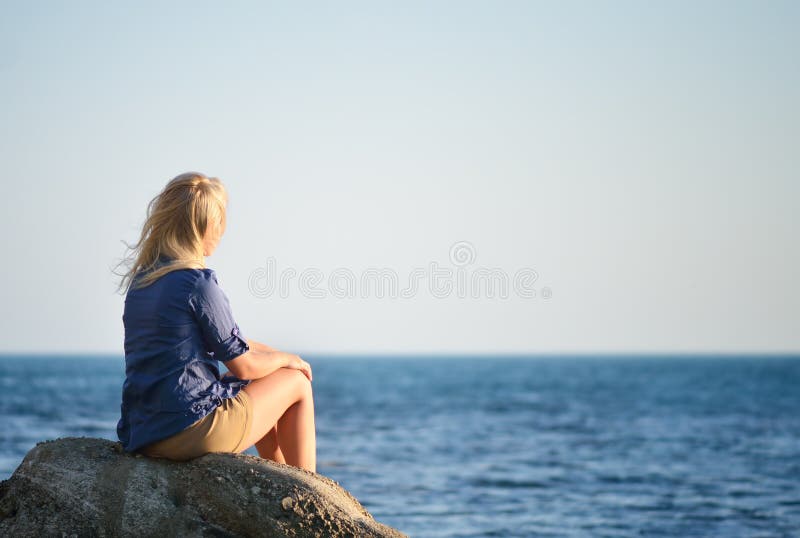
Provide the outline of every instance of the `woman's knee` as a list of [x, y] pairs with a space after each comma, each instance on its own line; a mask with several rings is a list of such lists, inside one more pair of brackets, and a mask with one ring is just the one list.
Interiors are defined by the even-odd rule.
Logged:
[[301, 399], [311, 396], [311, 383], [305, 375], [300, 370], [287, 368], [282, 368], [266, 377], [255, 380], [243, 388], [255, 399], [260, 401], [263, 397], [271, 402], [277, 394], [281, 394], [290, 399], [292, 403]]
[[253, 381], [243, 388], [251, 396], [253, 417], [253, 425], [248, 442], [250, 446], [263, 438], [285, 413], [289, 409], [295, 404], [302, 401], [312, 401], [311, 381], [300, 371], [295, 369], [283, 368], [270, 375]]
[[292, 381], [298, 385], [298, 390], [302, 397], [312, 397], [312, 389], [311, 382], [302, 371], [295, 369], [291, 369], [293, 373]]

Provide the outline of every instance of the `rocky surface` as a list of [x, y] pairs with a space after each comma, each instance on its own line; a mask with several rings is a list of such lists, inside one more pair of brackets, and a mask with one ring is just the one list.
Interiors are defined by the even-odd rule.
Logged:
[[392, 528], [375, 521], [357, 500], [336, 482], [320, 474], [244, 454], [209, 454], [188, 462], [175, 462], [125, 454], [119, 443], [93, 438], [64, 438], [37, 444], [28, 454], [9, 480], [0, 483], [0, 536], [105, 536], [158, 537], [189, 536], [397, 537], [406, 536]]

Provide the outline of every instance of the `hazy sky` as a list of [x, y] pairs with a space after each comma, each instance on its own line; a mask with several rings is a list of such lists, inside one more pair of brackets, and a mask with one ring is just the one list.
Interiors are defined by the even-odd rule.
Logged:
[[[147, 202], [180, 172], [195, 170], [223, 179], [230, 196], [226, 236], [206, 265], [216, 270], [244, 335], [294, 352], [543, 352], [800, 351], [800, 256], [797, 237], [800, 187], [800, 3], [796, 2], [484, 2], [230, 2], [3, 2], [0, 6], [0, 161], [3, 165], [3, 246], [0, 351], [123, 352], [122, 296], [111, 270], [140, 232]], [[485, 282], [508, 280], [508, 297], [490, 296]], [[364, 283], [377, 273], [386, 279], [382, 299]], [[270, 290], [267, 275], [288, 278], [285, 291]], [[395, 276], [400, 289], [394, 298], [387, 283]], [[459, 296], [457, 276], [468, 291]]]

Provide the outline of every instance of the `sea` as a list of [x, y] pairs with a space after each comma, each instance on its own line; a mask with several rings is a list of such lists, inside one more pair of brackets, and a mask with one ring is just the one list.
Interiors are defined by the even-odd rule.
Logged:
[[[795, 537], [800, 536], [800, 356], [633, 355], [467, 356], [303, 356], [312, 365], [316, 416], [318, 472], [335, 480], [352, 493], [376, 519], [414, 537]], [[7, 479], [38, 441], [69, 436], [115, 438], [125, 363], [123, 356], [45, 355], [5, 355], [0, 358], [0, 478]]]

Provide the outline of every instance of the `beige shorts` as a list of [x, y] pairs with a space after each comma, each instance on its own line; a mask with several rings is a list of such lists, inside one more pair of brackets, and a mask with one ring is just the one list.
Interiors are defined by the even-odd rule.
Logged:
[[144, 455], [182, 461], [188, 460], [213, 452], [223, 452], [238, 453], [248, 448], [245, 444], [249, 436], [252, 424], [252, 403], [249, 395], [241, 389], [235, 397], [224, 399], [216, 410], [175, 435], [148, 445], [139, 450]]

